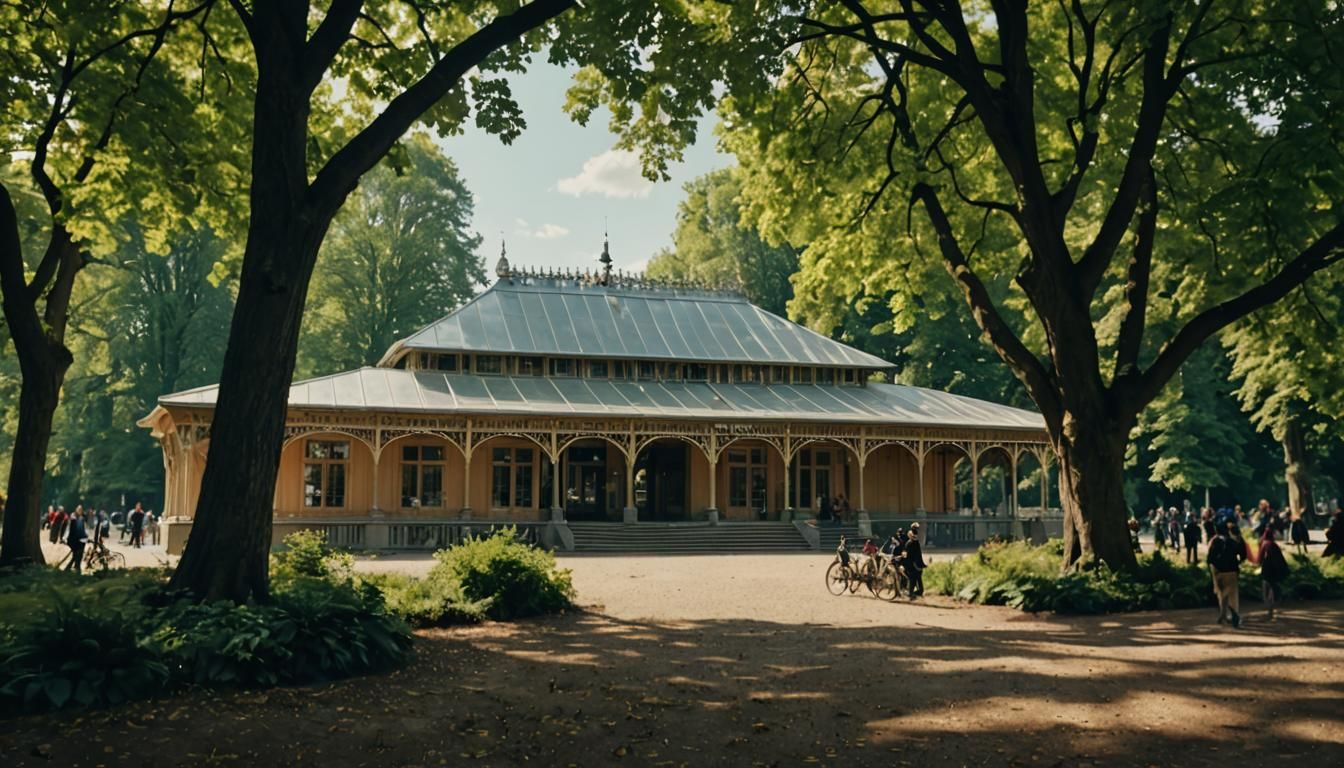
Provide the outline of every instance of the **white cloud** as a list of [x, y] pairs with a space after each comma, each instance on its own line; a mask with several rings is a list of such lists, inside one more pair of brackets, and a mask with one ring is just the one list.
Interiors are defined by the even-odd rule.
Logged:
[[641, 176], [638, 156], [633, 152], [626, 150], [609, 150], [585, 161], [581, 170], [577, 175], [557, 180], [557, 189], [562, 193], [576, 197], [587, 195], [599, 195], [610, 198], [647, 198], [653, 183]]
[[562, 226], [554, 224], [548, 223], [531, 232], [530, 236], [536, 239], [549, 240], [562, 238], [568, 235], [570, 230]]

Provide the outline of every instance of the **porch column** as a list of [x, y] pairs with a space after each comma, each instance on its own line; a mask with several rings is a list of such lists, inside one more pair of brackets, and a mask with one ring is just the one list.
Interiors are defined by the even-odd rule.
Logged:
[[719, 511], [717, 507], [717, 464], [719, 455], [717, 443], [717, 436], [711, 434], [709, 441], [709, 449], [705, 453], [708, 464], [708, 487], [709, 493], [708, 504], [705, 511], [707, 520], [716, 525], [719, 519]]
[[917, 464], [918, 489], [919, 493], [919, 506], [917, 511], [922, 512], [926, 511], [925, 486], [925, 455], [923, 452], [923, 446], [921, 445], [921, 452]]
[[790, 503], [791, 477], [791, 465], [793, 453], [791, 436], [784, 439], [783, 462], [784, 479], [783, 484], [783, 493], [784, 497], [781, 501], [781, 520], [791, 520], [793, 508]]
[[865, 476], [866, 457], [862, 456], [857, 460], [858, 472], [858, 513], [866, 513], [865, 492]]
[[[978, 453], [971, 458], [972, 476], [972, 510], [973, 514], [979, 514], [978, 494]], [[973, 446], [973, 451], [977, 449]]]
[[1014, 451], [1010, 456], [1010, 480], [1011, 484], [1010, 499], [1010, 516], [1016, 519], [1018, 507], [1017, 472], [1016, 468], [1017, 460], [1017, 455]]
[[561, 504], [561, 494], [560, 490], [561, 482], [561, 466], [559, 457], [555, 456], [551, 461], [552, 471], [552, 496], [551, 519], [555, 522], [564, 522], [564, 510]]
[[1041, 515], [1043, 518], [1048, 506], [1048, 493], [1049, 489], [1048, 468], [1045, 462], [1045, 458], [1043, 454], [1038, 454], [1038, 461], [1041, 471]]
[[372, 488], [372, 501], [370, 509], [370, 516], [375, 517], [379, 517], [383, 516], [379, 501], [380, 475], [379, 468], [380, 464], [381, 450], [372, 450], [373, 463]]
[[623, 523], [630, 524], [638, 522], [633, 483], [636, 454], [635, 449], [635, 438], [633, 428], [628, 437], [625, 461], [625, 485], [626, 505], [623, 511]]
[[470, 519], [472, 512], [470, 504], [471, 480], [471, 463], [475, 445], [472, 421], [469, 417], [466, 422], [466, 429], [462, 447], [464, 462], [463, 502], [460, 517], [464, 519]]

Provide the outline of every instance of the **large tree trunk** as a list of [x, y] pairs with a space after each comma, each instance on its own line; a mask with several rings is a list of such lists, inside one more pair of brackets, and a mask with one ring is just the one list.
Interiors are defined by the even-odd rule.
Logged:
[[1310, 480], [1310, 460], [1306, 444], [1305, 433], [1298, 421], [1294, 419], [1287, 425], [1281, 442], [1284, 454], [1285, 470], [1285, 480], [1287, 485], [1289, 506], [1294, 512], [1302, 514], [1308, 521], [1315, 513], [1315, 503]]
[[1133, 567], [1136, 562], [1127, 527], [1128, 511], [1124, 498], [1124, 461], [1129, 429], [1107, 425], [1098, 430], [1054, 440], [1056, 455], [1060, 462], [1059, 493], [1064, 515], [1064, 566], [1066, 570], [1089, 566], [1099, 561], [1114, 569]]
[[52, 424], [64, 376], [71, 362], [71, 354], [62, 347], [49, 353], [33, 355], [21, 365], [23, 377], [20, 397], [19, 418], [13, 449], [4, 517], [3, 538], [0, 542], [0, 566], [41, 564], [45, 562], [40, 545], [41, 492]]

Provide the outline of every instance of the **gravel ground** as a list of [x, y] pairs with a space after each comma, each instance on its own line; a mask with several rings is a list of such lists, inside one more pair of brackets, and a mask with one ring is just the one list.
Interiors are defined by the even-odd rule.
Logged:
[[[1293, 604], [1271, 625], [1253, 608], [1240, 632], [1214, 625], [1212, 611], [1175, 611], [1100, 617], [1035, 616], [1001, 608], [964, 606], [939, 598], [889, 605], [862, 594], [831, 597], [821, 578], [829, 556], [805, 555], [563, 557], [562, 566], [572, 569], [582, 610], [547, 619], [420, 632], [415, 661], [396, 673], [307, 688], [231, 693], [198, 692], [100, 712], [0, 722], [0, 766], [75, 766], [320, 765], [325, 766], [544, 765], [1205, 766], [1250, 765], [1339, 766], [1344, 758], [1344, 602]], [[364, 560], [362, 568], [426, 569], [422, 557]]]

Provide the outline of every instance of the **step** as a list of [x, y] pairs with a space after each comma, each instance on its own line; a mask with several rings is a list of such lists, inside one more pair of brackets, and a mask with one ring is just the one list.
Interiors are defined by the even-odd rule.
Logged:
[[632, 524], [585, 522], [569, 523], [577, 551], [602, 552], [700, 553], [808, 551], [808, 544], [791, 523], [727, 523], [716, 525], [705, 523], [640, 523]]

